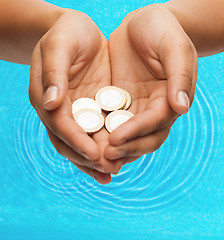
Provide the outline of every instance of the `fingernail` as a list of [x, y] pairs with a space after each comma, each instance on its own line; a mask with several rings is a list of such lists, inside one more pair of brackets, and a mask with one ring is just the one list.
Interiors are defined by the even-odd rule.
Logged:
[[54, 101], [57, 97], [58, 93], [58, 88], [55, 86], [50, 86], [47, 90], [45, 94], [44, 105], [46, 105], [50, 102]]
[[97, 165], [96, 164], [95, 169], [98, 171], [104, 173], [106, 173], [105, 169], [101, 166]]
[[86, 153], [81, 152], [81, 155], [85, 158], [89, 160], [93, 160], [85, 154]]
[[179, 91], [177, 95], [177, 101], [182, 105], [188, 109], [189, 109], [190, 105], [190, 103], [188, 95], [185, 91]]

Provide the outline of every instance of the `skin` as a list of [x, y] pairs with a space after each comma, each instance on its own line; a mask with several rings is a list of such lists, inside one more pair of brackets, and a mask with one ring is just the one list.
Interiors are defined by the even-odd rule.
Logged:
[[37, 43], [40, 39], [52, 26], [57, 20], [60, 16], [66, 12], [66, 10], [48, 3], [41, 0], [13, 0], [15, 1], [0, 0], [0, 59], [16, 63], [25, 64], [31, 64], [31, 56], [34, 48]]
[[180, 114], [177, 113], [186, 113], [189, 109], [178, 103], [176, 96], [178, 91], [186, 91], [189, 95], [191, 103], [193, 100], [197, 74], [197, 53], [192, 43], [171, 12], [158, 5], [140, 9], [128, 15], [117, 29], [110, 35], [109, 45], [112, 74], [112, 84], [128, 90], [132, 97], [132, 103], [129, 110], [136, 115], [128, 121], [112, 132], [109, 138], [109, 144], [105, 149], [105, 157], [112, 160], [117, 158], [141, 156], [141, 155], [152, 152], [159, 148], [168, 136], [171, 126]]
[[[39, 0], [19, 0], [11, 1], [0, 0], [0, 59], [25, 64], [30, 64], [32, 55], [31, 77], [29, 90], [31, 102], [45, 126], [53, 144], [60, 154], [66, 157], [82, 171], [93, 177], [100, 183], [105, 184], [111, 181], [110, 173], [117, 173], [123, 164], [134, 161], [143, 154], [154, 151], [164, 142], [175, 119], [181, 114], [187, 113], [193, 98], [196, 81], [197, 67], [197, 55], [205, 56], [221, 52], [224, 46], [223, 38], [224, 32], [222, 11], [224, 4], [223, 0], [174, 0], [164, 4], [151, 5], [128, 14], [120, 26], [110, 36], [109, 45], [100, 31], [88, 16], [79, 12], [67, 9], [63, 9]], [[93, 97], [100, 87], [112, 84], [116, 86], [123, 87], [131, 93], [133, 100], [130, 110], [136, 116], [109, 135], [104, 128], [98, 133], [88, 137], [75, 123], [71, 115], [71, 102], [80, 97]], [[179, 91], [184, 91], [189, 98], [189, 104], [181, 104], [177, 97]], [[49, 94], [49, 90], [53, 85], [57, 90], [53, 97]]]
[[224, 51], [224, 16], [223, 12], [224, 6], [224, 1], [220, 0], [212, 0], [214, 1], [206, 0], [172, 0], [164, 4], [164, 7], [168, 9], [171, 13], [172, 12], [194, 44], [197, 51], [199, 57], [203, 57], [219, 53]]
[[[108, 143], [109, 133], [103, 128], [98, 132], [90, 136], [85, 133], [74, 120], [71, 110], [73, 101], [81, 97], [86, 97], [93, 98], [98, 90], [103, 87], [111, 84], [110, 59], [109, 61], [108, 43], [104, 36], [92, 20], [87, 15], [73, 10], [62, 15], [52, 27], [40, 40], [36, 46], [33, 53], [31, 66], [30, 85], [29, 90], [30, 100], [38, 115], [44, 124], [48, 132], [49, 138], [59, 153], [70, 160], [74, 164], [82, 171], [97, 179], [101, 183], [107, 183], [111, 181], [110, 173], [116, 174], [119, 170], [123, 163], [123, 159], [112, 162], [104, 158], [103, 153], [105, 147]], [[58, 88], [57, 101], [49, 101], [44, 106], [44, 94], [48, 88], [53, 86]]]

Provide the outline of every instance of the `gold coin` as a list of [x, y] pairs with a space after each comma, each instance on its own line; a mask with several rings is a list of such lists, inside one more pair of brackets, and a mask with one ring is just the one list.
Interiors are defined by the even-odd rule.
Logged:
[[123, 90], [117, 87], [112, 86], [108, 86], [100, 89], [99, 90], [96, 94], [95, 99], [98, 104], [103, 110], [108, 111], [112, 111], [120, 109], [126, 104], [126, 95]]
[[130, 106], [132, 101], [130, 93], [124, 89], [122, 89], [124, 92], [126, 96], [126, 103], [122, 109], [127, 110]]
[[75, 112], [76, 112], [83, 109], [91, 109], [96, 111], [100, 113], [100, 115], [102, 111], [100, 107], [95, 100], [94, 100], [90, 98], [82, 97], [84, 98], [80, 98], [74, 101], [72, 105], [72, 113], [75, 114]]
[[117, 110], [107, 115], [105, 122], [106, 129], [111, 133], [111, 132], [122, 124], [129, 120], [130, 118], [134, 116], [131, 112], [124, 110]]
[[74, 115], [73, 115], [75, 120], [84, 131], [88, 133], [93, 133], [99, 131], [104, 125], [104, 117], [98, 112], [94, 110], [90, 109], [83, 109], [74, 113]]

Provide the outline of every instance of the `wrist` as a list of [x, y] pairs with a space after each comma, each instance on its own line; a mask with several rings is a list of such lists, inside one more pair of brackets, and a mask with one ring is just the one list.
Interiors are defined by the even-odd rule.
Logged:
[[13, 3], [9, 1], [4, 4], [0, 4], [2, 14], [0, 16], [0, 58], [8, 61], [25, 64], [29, 64], [32, 52], [36, 44], [39, 40], [51, 27], [57, 20], [67, 10], [42, 1], [18, 0], [14, 0]]
[[170, 1], [163, 4], [165, 8], [171, 12], [177, 20], [186, 33], [190, 38], [194, 44], [195, 45], [197, 45], [197, 41], [195, 36], [194, 25], [193, 27], [189, 18], [193, 19], [194, 16], [188, 16], [190, 14], [187, 14], [185, 10], [184, 12], [181, 4], [175, 2], [177, 1]]
[[217, 0], [212, 1], [208, 0], [172, 0], [164, 4], [164, 8], [165, 6], [176, 18], [182, 27], [193, 43], [198, 53], [198, 56], [201, 57], [212, 55], [223, 51], [224, 47], [224, 41], [223, 43], [224, 35], [224, 16], [222, 10], [224, 6], [224, 2]]
[[44, 17], [43, 21], [42, 19], [42, 23], [41, 30], [44, 35], [48, 30], [50, 30], [52, 26], [56, 23], [61, 16], [68, 13], [78, 13], [78, 11], [71, 9], [63, 8], [53, 5], [46, 3], [48, 6], [47, 5], [47, 10], [43, 13]]
[[32, 28], [31, 36], [32, 34], [35, 38], [36, 43], [57, 21], [67, 10], [51, 4], [44, 2], [43, 2], [36, 14], [30, 13], [32, 15], [30, 18], [29, 14], [25, 20], [24, 26], [26, 26], [26, 24], [30, 24], [28, 25], [33, 27]]

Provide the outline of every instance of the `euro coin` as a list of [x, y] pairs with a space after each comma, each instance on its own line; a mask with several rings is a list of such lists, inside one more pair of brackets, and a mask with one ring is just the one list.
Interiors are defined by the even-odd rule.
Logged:
[[122, 89], [124, 92], [126, 96], [126, 102], [123, 108], [122, 109], [126, 110], [130, 107], [132, 99], [131, 100], [131, 96], [129, 92], [123, 89]]
[[126, 96], [123, 90], [117, 87], [112, 86], [108, 86], [100, 89], [99, 90], [96, 94], [95, 99], [98, 104], [103, 110], [108, 111], [112, 111], [120, 109], [126, 104]]
[[74, 101], [72, 105], [72, 113], [74, 114], [78, 111], [84, 109], [91, 109], [96, 111], [100, 113], [100, 115], [102, 111], [100, 107], [94, 99], [83, 97], [84, 98], [80, 98]]
[[129, 120], [130, 118], [134, 116], [131, 112], [124, 110], [117, 110], [107, 115], [105, 122], [106, 129], [107, 129], [110, 133], [122, 124]]
[[73, 114], [75, 120], [84, 131], [88, 133], [94, 133], [100, 130], [104, 125], [104, 117], [98, 112], [94, 110], [90, 109], [82, 109], [78, 111]]

